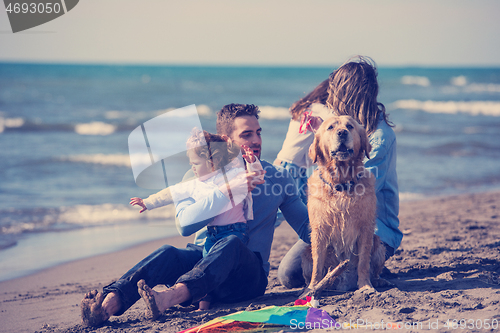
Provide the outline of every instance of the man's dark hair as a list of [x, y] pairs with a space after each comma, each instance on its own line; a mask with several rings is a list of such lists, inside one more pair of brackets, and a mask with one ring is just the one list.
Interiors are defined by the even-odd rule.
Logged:
[[258, 119], [259, 118], [258, 114], [260, 111], [258, 107], [252, 104], [233, 104], [235, 103], [226, 105], [217, 113], [217, 117], [216, 130], [218, 134], [222, 134], [226, 135], [230, 137], [234, 129], [234, 122], [235, 118], [243, 116], [254, 116]]

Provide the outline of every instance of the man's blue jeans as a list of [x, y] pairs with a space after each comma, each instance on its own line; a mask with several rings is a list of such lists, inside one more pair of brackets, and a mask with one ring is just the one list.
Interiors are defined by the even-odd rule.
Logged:
[[259, 255], [248, 249], [237, 236], [232, 235], [218, 241], [204, 259], [202, 253], [203, 248], [189, 243], [186, 249], [178, 249], [172, 246], [166, 245], [160, 248], [148, 256], [136, 265], [118, 280], [103, 288], [105, 294], [114, 292], [119, 295], [121, 302], [121, 309], [116, 315], [122, 314], [140, 299], [137, 286], [139, 280], [144, 279], [147, 285], [151, 287], [161, 284], [172, 286], [176, 283], [185, 283], [190, 293], [191, 299], [181, 305], [188, 305], [203, 298], [207, 295], [211, 296], [212, 301], [219, 301], [225, 303], [232, 303], [248, 300], [263, 295], [267, 286], [267, 276], [262, 266], [262, 260]]

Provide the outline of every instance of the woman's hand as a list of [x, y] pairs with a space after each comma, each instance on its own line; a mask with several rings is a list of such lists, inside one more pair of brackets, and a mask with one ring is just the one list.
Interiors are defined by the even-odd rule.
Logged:
[[324, 120], [320, 117], [312, 116], [312, 111], [307, 111], [302, 114], [301, 119], [299, 130], [299, 134], [305, 133], [309, 130], [310, 131], [314, 133], [315, 133], [320, 126]]
[[133, 197], [135, 198], [131, 198], [130, 205], [137, 205], [143, 208], [138, 212], [141, 213], [147, 210], [147, 208], [144, 203], [142, 199], [141, 198]]

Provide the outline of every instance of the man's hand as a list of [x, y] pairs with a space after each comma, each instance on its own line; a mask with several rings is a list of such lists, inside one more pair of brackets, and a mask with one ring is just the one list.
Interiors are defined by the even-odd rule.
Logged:
[[141, 213], [147, 210], [147, 208], [144, 203], [142, 199], [137, 197], [133, 197], [135, 198], [131, 198], [130, 205], [137, 205], [143, 208], [138, 212]]
[[264, 184], [265, 182], [263, 175], [264, 176], [266, 172], [265, 170], [260, 170], [262, 171], [256, 171], [247, 173], [247, 177], [248, 191], [250, 192], [254, 190], [257, 185]]
[[[231, 199], [231, 196], [239, 196], [244, 194], [245, 196], [253, 190], [257, 185], [265, 183], [265, 180], [259, 177], [267, 172], [263, 170], [262, 171], [248, 172], [243, 172], [234, 177], [230, 179], [228, 183], [223, 185], [219, 186], [220, 191], [228, 198]], [[231, 192], [231, 195], [228, 193]]]

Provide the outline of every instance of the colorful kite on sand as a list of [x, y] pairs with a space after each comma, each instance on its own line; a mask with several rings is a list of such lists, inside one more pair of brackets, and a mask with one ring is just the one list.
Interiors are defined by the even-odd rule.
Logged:
[[[359, 325], [348, 323], [341, 324], [335, 321], [326, 311], [311, 306], [317, 305], [317, 301], [307, 296], [306, 300], [296, 300], [294, 306], [269, 306], [259, 310], [251, 311], [243, 311], [228, 315], [216, 318], [204, 324], [185, 330], [179, 333], [209, 333], [232, 332], [244, 332], [249, 333], [253, 331], [261, 333], [280, 331], [285, 326], [292, 329], [316, 329], [365, 328], [364, 325]], [[389, 323], [392, 329], [399, 328], [399, 325], [395, 323]]]
[[198, 332], [202, 333], [217, 332], [221, 332], [250, 331], [259, 327], [261, 333], [263, 328], [268, 328], [270, 333], [277, 326], [286, 326], [299, 329], [302, 328], [334, 328], [337, 323], [330, 317], [326, 311], [302, 305], [300, 306], [269, 306], [259, 310], [251, 311], [243, 311], [214, 319], [204, 324], [181, 332], [182, 333], [193, 333]]

